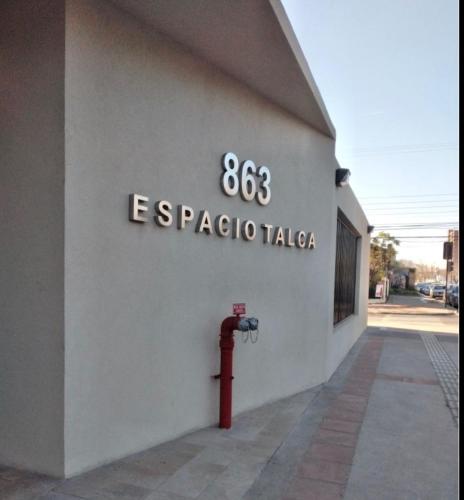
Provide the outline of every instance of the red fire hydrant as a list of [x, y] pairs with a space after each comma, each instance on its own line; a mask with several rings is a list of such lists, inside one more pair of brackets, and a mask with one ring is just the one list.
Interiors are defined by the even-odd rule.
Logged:
[[220, 379], [220, 400], [219, 423], [219, 427], [229, 429], [232, 422], [232, 390], [233, 368], [234, 330], [242, 331], [257, 330], [258, 320], [254, 318], [245, 318], [238, 315], [225, 318], [221, 325], [220, 337], [221, 365], [220, 374], [214, 377]]

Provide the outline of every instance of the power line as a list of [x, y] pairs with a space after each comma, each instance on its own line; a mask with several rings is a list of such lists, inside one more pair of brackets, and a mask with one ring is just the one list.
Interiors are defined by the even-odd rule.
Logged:
[[456, 148], [445, 148], [441, 149], [435, 148], [425, 148], [427, 149], [405, 150], [400, 150], [382, 151], [374, 152], [376, 151], [361, 153], [348, 153], [348, 154], [340, 152], [337, 155], [337, 157], [348, 159], [349, 158], [362, 158], [380, 156], [384, 156], [401, 154], [401, 155], [405, 154], [424, 153], [428, 153], [451, 150]]
[[451, 147], [458, 148], [457, 144], [453, 142], [445, 142], [443, 143], [434, 143], [412, 144], [396, 144], [374, 147], [348, 148], [340, 148], [344, 151], [363, 152], [390, 150], [405, 149], [413, 149], [422, 148], [437, 147], [439, 148], [444, 147], [448, 148]]
[[372, 221], [377, 221], [378, 224], [395, 223], [401, 223], [405, 221], [405, 217], [409, 218], [410, 216], [415, 218], [417, 223], [425, 222], [427, 221], [431, 223], [434, 222], [433, 217], [449, 216], [453, 216], [457, 214], [454, 212], [409, 212], [405, 213], [391, 212], [386, 212], [384, 213], [367, 213], [367, 217]]
[[[448, 236], [447, 235], [437, 236], [426, 236], [422, 235], [418, 236], [404, 236], [396, 235], [395, 234], [394, 239], [399, 240], [421, 239], [436, 240], [447, 240]], [[371, 239], [376, 238], [378, 238], [378, 236], [372, 236]], [[419, 243], [421, 242], [416, 242]]]
[[435, 207], [418, 207], [417, 206], [418, 210], [414, 210], [414, 207], [402, 207], [394, 208], [396, 207], [388, 208], [385, 207], [372, 209], [373, 208], [366, 208], [366, 211], [369, 211], [370, 213], [377, 214], [381, 211], [380, 213], [391, 213], [395, 214], [400, 213], [424, 213], [424, 210], [430, 211], [427, 213], [455, 213], [458, 209], [458, 207], [451, 207], [454, 209], [450, 209], [447, 207], [436, 207], [437, 208], [444, 208], [447, 210], [434, 210]]
[[397, 231], [402, 230], [407, 230], [428, 229], [456, 229], [457, 225], [447, 225], [449, 226], [436, 224], [412, 225], [394, 225], [380, 224], [375, 226], [376, 231], [395, 230]]
[[434, 235], [430, 236], [418, 235], [420, 236], [395, 236], [395, 239], [422, 239], [420, 238], [429, 239], [447, 239], [448, 237], [448, 235], [442, 235], [438, 236]]
[[386, 225], [378, 224], [380, 225], [375, 225], [375, 229], [380, 231], [381, 230], [389, 229], [390, 230], [403, 230], [424, 229], [453, 229], [457, 226], [435, 225], [430, 224], [424, 225]]
[[[370, 202], [362, 203], [362, 206], [365, 207], [377, 206], [378, 205], [387, 207], [393, 205], [409, 205], [413, 207], [418, 206], [430, 206], [429, 200], [419, 200], [401, 201], [391, 200], [393, 201], [375, 202]], [[452, 203], [452, 206], [459, 205], [459, 199], [454, 200], [450, 199], [445, 199], [441, 200], [433, 200], [434, 205], [438, 203], [442, 204], [445, 203]], [[444, 205], [435, 205], [438, 206], [446, 206]]]
[[[416, 245], [429, 244], [439, 245], [443, 244], [444, 240], [443, 239], [437, 240], [427, 240], [415, 241], [403, 240], [399, 239], [401, 244], [418, 244]], [[397, 239], [399, 238], [394, 238]]]
[[372, 148], [361, 148], [349, 150], [339, 150], [339, 154], [342, 156], [353, 157], [359, 157], [377, 155], [377, 156], [393, 154], [403, 154], [454, 150], [460, 150], [457, 145], [452, 143], [434, 144], [428, 143], [430, 144], [416, 145], [401, 145]]
[[359, 197], [359, 199], [370, 199], [389, 198], [393, 199], [398, 198], [418, 198], [434, 196], [436, 197], [447, 196], [458, 196], [459, 198], [459, 193], [428, 193], [430, 194], [408, 195], [407, 194], [401, 195], [391, 195], [375, 196]]
[[418, 225], [420, 226], [434, 224], [441, 224], [446, 226], [453, 225], [459, 226], [459, 221], [449, 221], [451, 222], [443, 221], [432, 221], [428, 222], [416, 221], [406, 222], [403, 221], [399, 222], [387, 222], [383, 224], [388, 225], [398, 225], [402, 226], [405, 225], [414, 225], [414, 226]]
[[380, 206], [369, 206], [363, 205], [371, 210], [379, 210], [387, 208], [388, 209], [402, 210], [412, 208], [432, 208], [436, 207], [437, 208], [458, 208], [458, 202], [451, 204], [447, 205], [425, 204], [423, 205], [411, 204], [411, 206], [399, 206], [397, 207], [395, 202], [387, 204]]
[[383, 223], [380, 225], [397, 226], [403, 226], [407, 225], [408, 226], [412, 225], [417, 226], [440, 225], [447, 226], [459, 226], [459, 221], [445, 222], [447, 221], [439, 221], [423, 222], [419, 221], [406, 222], [402, 221], [400, 222]]

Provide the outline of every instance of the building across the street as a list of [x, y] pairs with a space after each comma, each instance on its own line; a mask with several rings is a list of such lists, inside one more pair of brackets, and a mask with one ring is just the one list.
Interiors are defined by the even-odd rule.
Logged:
[[392, 288], [409, 289], [414, 289], [414, 285], [416, 281], [416, 269], [409, 267], [394, 267], [389, 273], [390, 285]]
[[279, 0], [206, 0], [175, 2], [171, 0], [7, 0], [0, 3], [2, 79], [0, 97], [1, 264], [0, 269], [0, 463], [66, 478], [205, 426], [217, 425], [219, 401], [219, 327], [235, 303], [245, 303], [247, 315], [259, 318], [258, 337], [236, 334], [234, 356], [233, 415], [326, 382], [366, 327], [369, 241], [367, 220], [347, 181], [348, 174], [335, 159], [335, 132], [310, 71]]

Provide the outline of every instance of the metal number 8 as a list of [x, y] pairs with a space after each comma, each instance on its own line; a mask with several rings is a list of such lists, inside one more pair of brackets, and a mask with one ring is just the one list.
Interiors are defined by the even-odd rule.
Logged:
[[237, 194], [239, 190], [239, 178], [238, 180], [239, 162], [237, 157], [233, 152], [229, 152], [223, 155], [222, 162], [222, 166], [225, 171], [221, 176], [221, 187], [224, 193], [228, 196], [233, 196]]

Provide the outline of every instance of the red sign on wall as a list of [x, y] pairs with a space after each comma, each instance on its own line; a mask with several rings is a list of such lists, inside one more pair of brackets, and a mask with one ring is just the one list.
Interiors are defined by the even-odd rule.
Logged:
[[246, 304], [244, 303], [234, 303], [233, 306], [233, 314], [236, 315], [246, 314]]

